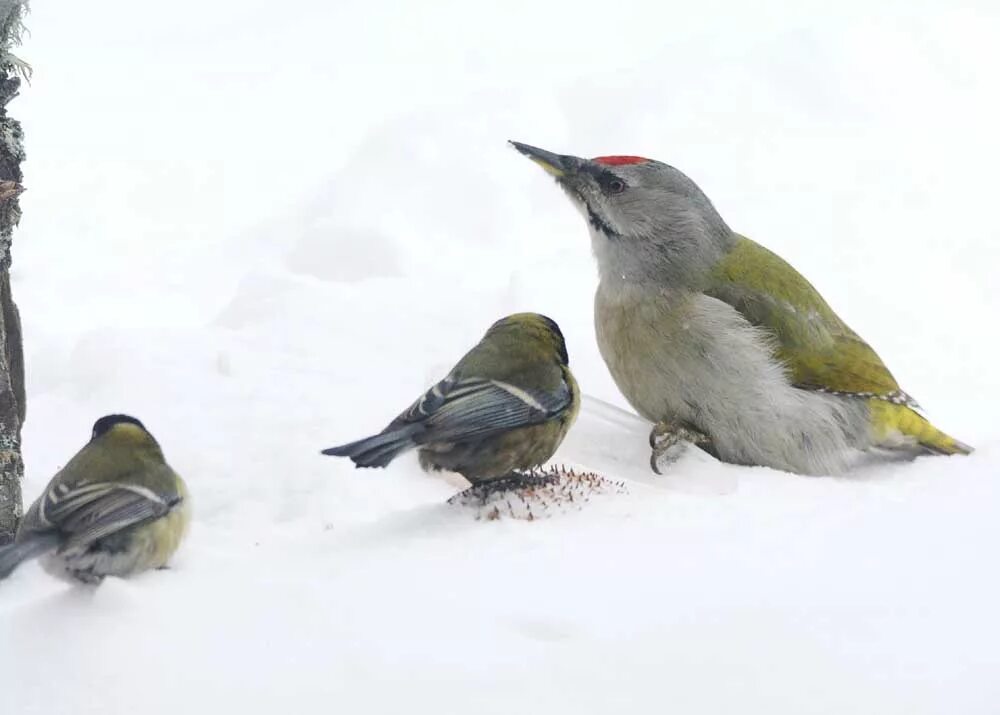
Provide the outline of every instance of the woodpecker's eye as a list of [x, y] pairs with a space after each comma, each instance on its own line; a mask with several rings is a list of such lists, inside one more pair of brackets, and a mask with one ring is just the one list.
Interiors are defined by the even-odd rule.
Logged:
[[626, 186], [625, 181], [610, 173], [601, 178], [604, 179], [600, 182], [604, 191], [609, 195], [620, 194], [625, 190]]

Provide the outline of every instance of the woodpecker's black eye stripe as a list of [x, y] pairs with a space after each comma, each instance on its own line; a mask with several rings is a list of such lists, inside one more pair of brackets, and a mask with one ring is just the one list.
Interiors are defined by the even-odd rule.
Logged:
[[579, 171], [585, 172], [591, 175], [602, 189], [608, 190], [609, 185], [616, 182], [621, 184], [621, 190], [629, 187], [622, 177], [609, 170], [594, 164], [584, 164]]
[[613, 195], [622, 193], [627, 187], [627, 183], [619, 176], [609, 171], [603, 171], [596, 177], [598, 183], [603, 191], [607, 194]]

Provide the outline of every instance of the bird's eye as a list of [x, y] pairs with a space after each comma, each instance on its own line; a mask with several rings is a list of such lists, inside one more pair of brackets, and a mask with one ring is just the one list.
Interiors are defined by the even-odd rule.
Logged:
[[626, 186], [624, 181], [617, 177], [612, 176], [609, 177], [603, 182], [606, 193], [611, 194], [620, 194], [625, 190]]

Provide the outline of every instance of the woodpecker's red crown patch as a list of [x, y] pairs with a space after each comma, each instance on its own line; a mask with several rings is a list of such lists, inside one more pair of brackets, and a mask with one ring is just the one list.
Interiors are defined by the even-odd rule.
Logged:
[[645, 163], [650, 160], [641, 156], [621, 155], [595, 157], [593, 161], [599, 164], [610, 166], [623, 165], [629, 165]]

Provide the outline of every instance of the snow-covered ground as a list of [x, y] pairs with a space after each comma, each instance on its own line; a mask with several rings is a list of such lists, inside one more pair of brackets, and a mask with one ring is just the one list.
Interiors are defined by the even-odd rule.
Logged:
[[[276, 2], [220, 0], [200, 4], [36, 1], [23, 56], [35, 66], [34, 81], [9, 108], [23, 119], [28, 142], [23, 219], [15, 241], [14, 290], [25, 320], [29, 400], [24, 439], [29, 500], [86, 439], [96, 416], [122, 410], [144, 419], [193, 491], [198, 517], [173, 569], [88, 590], [66, 587], [30, 564], [0, 586], [0, 712], [7, 713], [398, 712], [958, 713], [995, 714], [1000, 706], [1000, 519], [1000, 398], [996, 194], [1000, 14], [993, 3], [650, 3]], [[584, 393], [624, 408], [596, 349], [590, 315], [595, 276], [584, 224], [545, 174], [504, 145], [509, 138], [575, 154], [638, 153], [672, 162], [700, 182], [732, 226], [788, 257], [875, 348], [939, 426], [979, 448], [971, 458], [927, 459], [832, 480], [726, 466], [689, 453], [660, 481], [649, 476], [644, 425], [590, 401], [557, 459], [629, 481], [629, 494], [595, 498], [586, 509], [539, 521], [480, 521], [443, 503], [458, 487], [404, 459], [383, 471], [360, 471], [317, 450], [379, 429], [505, 313], [535, 309], [559, 320]]]

